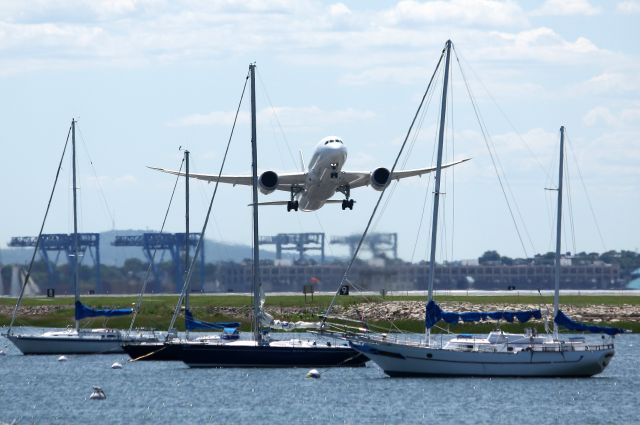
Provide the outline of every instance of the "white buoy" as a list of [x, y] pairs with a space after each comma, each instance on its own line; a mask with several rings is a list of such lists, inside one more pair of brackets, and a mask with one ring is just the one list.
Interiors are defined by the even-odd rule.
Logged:
[[90, 396], [89, 398], [93, 400], [103, 400], [107, 398], [105, 393], [104, 392], [101, 387], [97, 386], [93, 386], [93, 391]]
[[122, 369], [123, 365], [118, 362], [116, 362], [112, 364], [111, 368], [114, 369]]
[[306, 377], [307, 378], [319, 379], [321, 376], [319, 371], [315, 369], [312, 369], [307, 372]]
[[60, 362], [64, 362], [68, 360], [69, 359], [65, 356], [63, 355], [59, 357], [58, 360]]

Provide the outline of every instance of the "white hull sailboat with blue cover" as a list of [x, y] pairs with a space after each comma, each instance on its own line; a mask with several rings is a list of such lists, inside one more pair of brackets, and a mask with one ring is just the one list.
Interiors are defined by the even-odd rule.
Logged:
[[[78, 272], [79, 267], [78, 258], [80, 253], [78, 240], [77, 215], [77, 197], [75, 147], [75, 129], [76, 121], [72, 120], [70, 131], [72, 143], [73, 199], [73, 214], [74, 222], [73, 243], [69, 259], [73, 272], [73, 284], [75, 296], [75, 328], [66, 330], [56, 330], [44, 331], [36, 329], [22, 329], [21, 333], [16, 333], [14, 328], [17, 312], [26, 288], [41, 238], [47, 215], [43, 221], [26, 277], [14, 309], [10, 325], [6, 337], [24, 354], [89, 354], [118, 353], [123, 351], [122, 343], [126, 341], [141, 340], [156, 340], [155, 336], [141, 333], [125, 333], [119, 330], [111, 329], [80, 329], [80, 321], [86, 318], [95, 317], [111, 317], [131, 314], [133, 310], [129, 308], [119, 309], [94, 309], [82, 304], [79, 297]], [[50, 205], [56, 187], [55, 182], [48, 205]], [[56, 184], [64, 155], [64, 150], [56, 178]]]
[[445, 67], [438, 144], [438, 154], [435, 187], [428, 282], [428, 302], [426, 306], [426, 335], [420, 339], [361, 333], [349, 338], [351, 346], [368, 357], [382, 368], [388, 376], [490, 376], [547, 377], [588, 376], [596, 375], [605, 369], [614, 355], [614, 347], [612, 339], [597, 345], [587, 344], [584, 338], [559, 339], [558, 325], [573, 330], [603, 333], [611, 336], [624, 331], [620, 329], [585, 325], [573, 321], [559, 310], [560, 252], [564, 126], [561, 130], [556, 246], [556, 261], [553, 334], [537, 336], [532, 329], [523, 334], [508, 334], [500, 331], [492, 332], [487, 337], [476, 337], [472, 335], [460, 335], [446, 342], [437, 342], [430, 334], [431, 328], [441, 320], [451, 324], [462, 322], [474, 322], [488, 319], [525, 322], [531, 319], [541, 319], [541, 310], [480, 312], [467, 312], [459, 313], [443, 311], [433, 299], [433, 287], [435, 271], [435, 257], [441, 170], [450, 56], [452, 43], [447, 41], [445, 51]]

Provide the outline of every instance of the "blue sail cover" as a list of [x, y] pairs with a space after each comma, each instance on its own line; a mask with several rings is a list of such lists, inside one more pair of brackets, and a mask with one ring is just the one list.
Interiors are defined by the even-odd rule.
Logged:
[[620, 328], [606, 327], [585, 324], [574, 321], [567, 316], [560, 310], [559, 310], [554, 320], [557, 324], [566, 328], [570, 330], [579, 331], [586, 331], [594, 333], [604, 333], [610, 335], [615, 335], [619, 333], [623, 333], [626, 331]]
[[459, 313], [443, 311], [436, 302], [432, 300], [427, 304], [426, 311], [426, 327], [429, 329], [435, 325], [438, 321], [443, 320], [447, 323], [452, 324], [456, 324], [461, 321], [465, 323], [476, 322], [490, 319], [495, 320], [504, 320], [512, 323], [516, 318], [519, 322], [523, 323], [533, 318], [538, 319], [543, 318], [539, 309], [534, 310], [514, 311], [475, 312], [465, 312]]
[[190, 310], [185, 310], [185, 326], [187, 330], [206, 329], [214, 329], [237, 328], [241, 325], [237, 322], [206, 322], [195, 319], [194, 318]]
[[116, 309], [96, 309], [83, 305], [80, 301], [76, 301], [75, 306], [75, 319], [80, 320], [91, 317], [112, 317], [126, 315], [130, 314], [134, 311], [132, 308]]

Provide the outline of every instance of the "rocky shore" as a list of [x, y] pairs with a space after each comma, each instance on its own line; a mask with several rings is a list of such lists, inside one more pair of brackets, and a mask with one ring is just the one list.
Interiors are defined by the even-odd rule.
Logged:
[[[425, 303], [418, 301], [384, 301], [380, 302], [363, 303], [344, 307], [338, 306], [334, 308], [334, 315], [346, 317], [357, 320], [362, 318], [373, 321], [416, 320], [420, 321], [424, 319]], [[562, 310], [575, 320], [593, 323], [604, 322], [612, 323], [619, 322], [640, 322], [640, 305], [623, 304], [618, 306], [610, 305], [593, 305], [583, 306], [561, 305]], [[460, 312], [473, 311], [518, 310], [541, 308], [544, 314], [546, 307], [532, 304], [476, 304], [469, 302], [439, 302], [443, 310]], [[290, 320], [294, 317], [313, 315], [324, 313], [319, 307], [267, 307], [267, 312], [281, 319]], [[207, 307], [202, 310], [208, 315], [217, 315], [237, 319], [247, 319], [251, 313], [251, 307]], [[40, 306], [20, 306], [18, 315], [24, 317], [44, 316], [71, 308], [71, 306], [47, 305]], [[11, 316], [13, 306], [0, 306], [0, 316]]]
[[[350, 318], [356, 319], [363, 317], [369, 320], [381, 320], [385, 321], [400, 320], [424, 320], [425, 303], [416, 301], [387, 301], [378, 303], [366, 303], [335, 310], [340, 314]], [[568, 305], [561, 305], [561, 309], [574, 320], [596, 323], [601, 322], [608, 322], [613, 323], [623, 321], [629, 321], [640, 322], [640, 306], [627, 304], [618, 306], [604, 305], [576, 306]], [[441, 302], [439, 304], [443, 310], [459, 312], [513, 310], [541, 309], [544, 315], [546, 310], [545, 306], [530, 304], [475, 304], [468, 302]]]

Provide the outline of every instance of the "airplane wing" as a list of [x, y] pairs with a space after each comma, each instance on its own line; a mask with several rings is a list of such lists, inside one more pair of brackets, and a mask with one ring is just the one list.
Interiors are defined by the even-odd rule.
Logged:
[[[219, 177], [216, 175], [209, 174], [189, 173], [190, 177], [193, 178], [210, 182], [217, 182], [235, 185], [241, 185], [252, 186], [252, 177], [249, 175], [238, 175], [234, 176], [230, 175], [223, 175]], [[292, 185], [303, 185], [305, 180], [306, 174], [301, 172], [297, 173], [278, 173], [278, 183], [277, 190], [290, 191]], [[174, 175], [185, 176], [184, 172], [156, 167], [146, 167], [155, 170]]]
[[[351, 189], [368, 185], [370, 184], [370, 178], [371, 172], [352, 172], [346, 171], [341, 174], [341, 179], [344, 184], [349, 184]], [[398, 180], [409, 177], [416, 176], [420, 176], [435, 171], [437, 167], [430, 167], [417, 169], [396, 171], [391, 175], [390, 180]], [[442, 168], [447, 168], [470, 160], [472, 158], [466, 158], [461, 160], [442, 165]]]
[[[289, 201], [269, 201], [267, 202], [260, 202], [256, 205], [263, 206], [286, 205], [287, 205]], [[326, 204], [340, 204], [344, 201], [340, 200], [338, 200], [330, 199], [325, 201]], [[246, 206], [251, 206], [254, 204], [249, 204]]]

